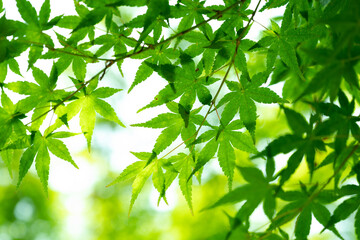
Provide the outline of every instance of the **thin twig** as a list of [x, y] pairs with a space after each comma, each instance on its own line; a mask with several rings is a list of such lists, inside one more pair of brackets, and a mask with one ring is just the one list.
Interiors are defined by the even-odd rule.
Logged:
[[[219, 12], [213, 16], [206, 20], [192, 27], [174, 35], [164, 40], [157, 43], [146, 48], [142, 48], [138, 51], [119, 57], [115, 59], [106, 59], [108, 62], [105, 67], [96, 74], [90, 79], [87, 81], [82, 83], [75, 91], [53, 107], [48, 111], [26, 124], [26, 126], [39, 119], [50, 112], [56, 110], [59, 106], [63, 104], [77, 93], [87, 86], [91, 82], [99, 76], [100, 76], [100, 79], [104, 77], [106, 71], [115, 63], [124, 59], [132, 57], [139, 54], [155, 48], [156, 47], [165, 44], [203, 25], [214, 19], [216, 19], [222, 16], [222, 14], [228, 11], [238, 5], [239, 3], [245, 1], [243, 0], [238, 1], [227, 8]], [[50, 49], [55, 49], [44, 44], [40, 44], [45, 46]], [[86, 56], [82, 56], [90, 58], [92, 57]], [[37, 44], [33, 42], [32, 44]], [[75, 52], [71, 54], [76, 54]], [[99, 59], [98, 57], [94, 59]]]
[[81, 83], [80, 87], [79, 87], [72, 93], [65, 98], [60, 102], [55, 105], [49, 110], [42, 114], [25, 125], [27, 126], [33, 122], [39, 119], [47, 114], [52, 111], [55, 111], [59, 106], [63, 104], [68, 100], [73, 97], [73, 96], [84, 88], [91, 82], [104, 72], [116, 62], [112, 61], [110, 63], [106, 65], [107, 66], [92, 77], [92, 78], [85, 82]]
[[229, 65], [229, 66], [215, 95], [207, 112], [205, 115], [203, 120], [195, 134], [195, 139], [198, 134], [200, 130], [204, 124], [208, 116], [212, 109], [212, 108], [215, 104], [217, 97], [218, 97], [225, 82], [232, 66], [234, 64], [235, 58], [237, 54], [238, 48], [243, 37], [243, 36], [249, 27], [256, 13], [261, 2], [261, 0], [259, 0], [256, 7], [251, 16], [246, 26], [236, 40], [236, 45], [234, 54], [231, 59]]
[[[19, 40], [17, 41], [21, 42], [33, 45], [33, 46], [38, 47], [40, 48], [45, 47], [50, 51], [52, 51], [66, 54], [74, 56], [76, 56], [84, 58], [88, 58], [94, 60], [108, 61], [113, 59], [99, 58], [95, 56], [90, 56], [83, 53], [76, 53], [68, 51], [65, 51], [66, 48], [54, 48], [54, 47], [47, 44], [36, 42], [24, 40]], [[73, 46], [72, 48], [74, 49]]]

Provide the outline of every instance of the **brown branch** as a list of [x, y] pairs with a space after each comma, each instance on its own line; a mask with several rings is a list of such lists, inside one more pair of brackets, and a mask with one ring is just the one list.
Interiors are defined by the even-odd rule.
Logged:
[[[70, 55], [75, 56], [92, 59], [93, 60], [110, 61], [113, 59], [100, 58], [93, 56], [86, 55], [86, 54], [77, 49], [80, 53], [76, 53], [64, 50], [67, 48], [54, 48], [54, 47], [47, 44], [36, 42], [24, 40], [19, 40], [17, 41], [29, 44], [30, 44], [36, 47], [45, 47], [50, 51], [52, 51], [66, 54]], [[72, 49], [76, 49], [77, 48], [71, 47]]]
[[245, 0], [240, 0], [221, 11], [219, 11], [214, 15], [208, 19], [196, 25], [176, 34], [164, 40], [145, 48], [145, 47], [142, 48], [138, 51], [118, 57], [113, 61], [119, 61], [128, 58], [130, 58], [141, 53], [145, 52], [149, 50], [152, 50], [157, 47], [173, 40], [186, 34], [187, 33], [192, 31], [204, 25], [212, 20], [219, 18], [226, 12], [237, 6], [239, 3], [243, 3], [244, 1]]
[[246, 26], [236, 40], [236, 45], [234, 54], [231, 59], [229, 65], [229, 66], [221, 83], [215, 95], [207, 112], [205, 115], [203, 120], [195, 134], [195, 139], [198, 134], [200, 130], [204, 124], [208, 116], [212, 109], [212, 108], [215, 104], [215, 102], [220, 93], [223, 86], [226, 80], [232, 66], [234, 64], [235, 58], [237, 54], [238, 48], [243, 37], [243, 36], [250, 26], [251, 22], [252, 22], [255, 15], [261, 2], [261, 0], [259, 0], [256, 7], [251, 16]]
[[[220, 69], [224, 68], [226, 66], [228, 66], [227, 70], [215, 95], [212, 101], [211, 102], [210, 106], [202, 121], [194, 135], [190, 138], [195, 140], [200, 131], [202, 127], [205, 123], [207, 118], [212, 111], [212, 109], [214, 106], [220, 122], [220, 118], [215, 106], [215, 102], [217, 98], [220, 93], [223, 86], [231, 69], [231, 68], [234, 63], [238, 48], [242, 39], [244, 34], [250, 26], [261, 2], [261, 0], [259, 0], [256, 7], [249, 20], [246, 26], [240, 34], [236, 40], [236, 48], [234, 54], [231, 59], [230, 62], [221, 67]], [[228, 9], [229, 9], [235, 6], [239, 3], [243, 3], [244, 1], [243, 0], [234, 4], [227, 8]], [[161, 159], [167, 156], [176, 149], [172, 149], [172, 150], [164, 155]], [[185, 143], [185, 141], [184, 141], [175, 148], [179, 147]], [[184, 32], [182, 32], [174, 36], [180, 36]], [[199, 24], [195, 26], [190, 29], [195, 29], [195, 27], [201, 25]], [[194, 148], [194, 144], [190, 150], [191, 152]], [[218, 11], [218, 13], [213, 16], [215, 16], [220, 13]], [[187, 30], [183, 31], [186, 32], [190, 32]], [[215, 72], [219, 70], [219, 69], [214, 71]], [[226, 9], [222, 11], [223, 13]], [[188, 141], [189, 139], [185, 140]]]
[[[216, 19], [222, 16], [222, 14], [230, 10], [235, 7], [240, 3], [245, 0], [240, 0], [223, 10], [218, 12], [213, 16], [206, 20], [192, 27], [174, 35], [156, 44], [150, 46], [146, 48], [141, 48], [139, 51], [124, 55], [115, 59], [102, 59], [109, 62], [104, 68], [87, 81], [82, 83], [80, 87], [78, 88], [71, 94], [65, 98], [59, 103], [57, 104], [48, 111], [44, 113], [25, 125], [28, 125], [44, 116], [50, 112], [56, 110], [56, 108], [63, 104], [72, 97], [78, 92], [88, 85], [88, 84], [99, 76], [101, 80], [104, 76], [108, 68], [109, 68], [115, 63], [122, 60], [139, 54], [155, 48], [156, 47], [162, 45], [171, 41], [197, 28], [205, 24], [214, 19]], [[50, 49], [54, 50], [54, 48], [46, 44], [38, 43], [38, 45], [45, 46]], [[74, 53], [68, 53], [76, 56], [81, 56], [81, 55]], [[90, 58], [94, 59], [94, 58], [86, 55], [84, 57]], [[29, 43], [37, 45], [37, 43], [29, 42]], [[65, 54], [69, 52], [64, 51]], [[95, 58], [99, 60], [101, 58]]]

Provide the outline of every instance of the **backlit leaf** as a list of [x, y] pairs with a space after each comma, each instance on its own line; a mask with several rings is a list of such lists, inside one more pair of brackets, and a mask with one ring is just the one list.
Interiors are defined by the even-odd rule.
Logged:
[[107, 98], [118, 92], [122, 90], [123, 89], [118, 89], [107, 87], [102, 87], [98, 88], [94, 91], [93, 91], [91, 95], [97, 98]]
[[96, 111], [97, 112], [102, 116], [107, 119], [111, 121], [113, 121], [120, 125], [120, 126], [125, 127], [125, 125], [120, 121], [111, 105], [103, 100], [99, 99], [94, 99], [93, 105]]
[[48, 193], [48, 182], [49, 172], [50, 158], [49, 153], [45, 144], [45, 142], [42, 142], [40, 145], [36, 156], [35, 163], [36, 170], [44, 189], [46, 194]]
[[17, 185], [17, 187], [19, 187], [21, 182], [31, 166], [34, 160], [36, 153], [37, 149], [33, 146], [31, 146], [24, 152], [20, 160], [19, 171], [19, 179]]
[[92, 26], [100, 22], [104, 17], [106, 13], [107, 9], [105, 8], [99, 7], [101, 8], [96, 8], [93, 10], [89, 12], [83, 17], [78, 25], [74, 28], [73, 32], [77, 31], [80, 29], [87, 27]]
[[232, 188], [232, 184], [234, 172], [235, 164], [235, 155], [233, 147], [231, 145], [228, 141], [221, 141], [219, 145], [218, 155], [219, 163], [224, 173], [228, 178], [228, 184], [230, 191]]
[[51, 153], [60, 158], [71, 163], [74, 167], [79, 168], [73, 160], [66, 146], [62, 141], [52, 138], [47, 138], [46, 141], [46, 145]]
[[136, 74], [134, 82], [133, 82], [128, 91], [129, 92], [137, 85], [142, 82], [146, 80], [149, 76], [150, 77], [153, 72], [153, 69], [149, 66], [147, 65], [145, 61], [143, 62], [142, 62], [137, 71]]
[[137, 174], [134, 181], [133, 180], [132, 189], [132, 193], [129, 210], [129, 214], [131, 212], [133, 205], [138, 196], [146, 181], [149, 178], [153, 171], [154, 165], [155, 167], [155, 163], [154, 161], [148, 165], [144, 168], [143, 168], [141, 172]]
[[115, 180], [108, 185], [107, 185], [108, 187], [117, 183], [129, 180], [130, 179], [135, 178], [138, 173], [143, 169], [144, 169], [146, 162], [144, 161], [137, 161], [130, 165], [125, 169], [122, 172]]
[[28, 24], [39, 25], [39, 20], [38, 22], [37, 14], [35, 9], [31, 4], [31, 3], [26, 0], [16, 0], [16, 4], [19, 12], [21, 16]]
[[179, 174], [179, 185], [182, 193], [185, 198], [187, 203], [189, 207], [191, 212], [193, 212], [192, 197], [192, 179], [188, 179], [188, 176], [191, 174], [193, 166], [193, 161], [191, 157], [186, 155], [184, 157], [183, 164], [182, 168]]
[[44, 1], [39, 13], [39, 22], [41, 26], [45, 25], [48, 21], [50, 16], [50, 0], [46, 0]]
[[217, 151], [218, 147], [218, 143], [214, 137], [213, 139], [208, 142], [201, 151], [198, 158], [194, 169], [188, 179], [190, 179], [192, 175], [193, 175], [198, 171], [214, 156]]
[[95, 123], [96, 113], [91, 100], [88, 96], [84, 100], [80, 114], [80, 126], [83, 133], [87, 141], [87, 146], [89, 151], [90, 151], [91, 145], [91, 141], [93, 132], [95, 125]]

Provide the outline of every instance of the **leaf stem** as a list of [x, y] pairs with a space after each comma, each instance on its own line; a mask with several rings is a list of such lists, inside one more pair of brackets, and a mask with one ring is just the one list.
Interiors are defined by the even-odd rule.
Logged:
[[227, 70], [217, 91], [206, 114], [205, 115], [203, 120], [195, 134], [194, 138], [196, 138], [200, 130], [204, 124], [214, 105], [217, 98], [220, 93], [223, 86], [226, 80], [232, 66], [234, 64], [235, 58], [237, 54], [238, 48], [243, 37], [243, 36], [250, 26], [251, 22], [252, 22], [255, 15], [258, 9], [261, 2], [261, 0], [259, 0], [254, 11], [253, 12], [246, 26], [242, 31], [236, 40], [236, 44], [235, 51], [231, 59]]

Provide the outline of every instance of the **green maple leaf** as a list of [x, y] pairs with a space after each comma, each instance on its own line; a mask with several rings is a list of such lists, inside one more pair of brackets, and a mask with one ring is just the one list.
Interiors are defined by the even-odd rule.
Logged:
[[[287, 167], [282, 170], [279, 174], [281, 177], [280, 182], [280, 186], [284, 184], [294, 173], [302, 161], [302, 160], [305, 155], [310, 174], [310, 178], [311, 178], [315, 169], [315, 152], [318, 150], [325, 151], [325, 146], [321, 136], [323, 136], [323, 129], [327, 124], [321, 123], [313, 127], [313, 121], [312, 118], [309, 124], [302, 115], [294, 110], [283, 107], [289, 127], [292, 129], [293, 133], [280, 137], [269, 144], [262, 153], [263, 154], [270, 158], [280, 153], [287, 153], [294, 149], [296, 150], [290, 157], [288, 161]], [[291, 144], [288, 144], [290, 140]]]
[[1, 96], [1, 104], [3, 108], [0, 107], [0, 126], [1, 124], [0, 133], [0, 149], [10, 148], [15, 148], [17, 149], [22, 147], [17, 146], [16, 141], [23, 141], [24, 148], [27, 143], [26, 126], [22, 123], [21, 119], [25, 117], [25, 113], [29, 112], [31, 110], [23, 106], [24, 102], [29, 104], [25, 98], [25, 100], [21, 100], [15, 104], [11, 100], [3, 90]]
[[196, 165], [189, 178], [203, 167], [215, 154], [217, 152], [218, 161], [224, 173], [228, 178], [229, 189], [231, 189], [235, 166], [235, 153], [234, 148], [251, 153], [257, 153], [257, 150], [254, 145], [251, 137], [239, 131], [237, 131], [245, 126], [238, 120], [232, 122], [224, 127], [213, 127], [214, 129], [206, 132], [199, 136], [197, 140], [193, 143], [207, 142], [203, 149], [201, 151], [199, 155], [197, 160]]
[[39, 128], [46, 116], [46, 113], [50, 110], [51, 103], [55, 103], [60, 101], [70, 94], [63, 90], [55, 90], [56, 84], [58, 78], [58, 74], [57, 69], [55, 64], [54, 64], [51, 72], [49, 77], [41, 70], [37, 68], [33, 67], [32, 72], [35, 80], [37, 84], [25, 81], [20, 81], [7, 83], [5, 86], [6, 87], [14, 92], [25, 95], [28, 95], [28, 102], [33, 104], [27, 107], [35, 108], [32, 117], [32, 122], [31, 129], [35, 131], [39, 129]]
[[50, 0], [45, 0], [42, 5], [38, 16], [37, 13], [35, 9], [32, 5], [31, 3], [26, 0], [16, 0], [17, 7], [20, 14], [24, 21], [28, 24], [33, 27], [37, 27], [42, 30], [47, 30], [54, 26], [60, 20], [62, 16], [59, 16], [55, 17], [49, 21], [50, 14], [51, 10], [50, 5]]
[[[343, 239], [331, 222], [333, 218], [330, 218], [330, 211], [322, 204], [327, 204], [336, 200], [338, 197], [329, 199], [323, 198], [322, 194], [316, 196], [314, 200], [309, 203], [308, 200], [312, 195], [317, 188], [317, 184], [308, 188], [300, 181], [301, 191], [285, 191], [287, 192], [281, 190], [278, 194], [280, 199], [284, 200], [289, 202], [278, 212], [269, 228], [272, 229], [279, 227], [284, 224], [297, 217], [295, 227], [295, 236], [300, 239], [306, 239], [309, 234], [312, 220], [312, 214], [315, 218], [315, 219], [325, 227], [327, 227], [337, 236], [341, 239]], [[344, 215], [350, 212], [348, 210]], [[328, 225], [326, 224], [331, 223]]]
[[157, 64], [171, 64], [171, 60], [169, 59], [174, 59], [178, 57], [179, 53], [179, 51], [175, 49], [169, 48], [165, 48], [165, 50], [163, 46], [161, 46], [157, 48], [156, 49], [147, 51], [147, 53], [143, 55], [138, 56], [138, 58], [147, 58], [141, 64], [138, 69], [134, 80], [128, 91], [129, 92], [137, 85], [141, 83], [147, 79], [151, 76], [154, 70], [154, 66]]
[[211, 94], [207, 87], [220, 79], [204, 76], [202, 76], [203, 68], [201, 63], [196, 66], [191, 56], [185, 53], [180, 53], [180, 62], [182, 67], [171, 65], [173, 64], [163, 64], [157, 65], [149, 63], [146, 64], [155, 71], [169, 83], [169, 84], [156, 95], [154, 100], [144, 107], [139, 110], [140, 111], [152, 107], [158, 106], [172, 101], [181, 96], [180, 103], [182, 105], [187, 109], [191, 109], [197, 97], [202, 104], [210, 105], [212, 98]]
[[182, 193], [186, 200], [191, 212], [193, 212], [192, 197], [192, 180], [188, 180], [188, 177], [191, 173], [194, 166], [194, 162], [191, 156], [183, 153], [179, 153], [178, 155], [174, 156], [169, 159], [173, 164], [175, 168], [175, 169], [179, 171], [179, 185]]
[[281, 98], [274, 92], [268, 88], [260, 86], [266, 81], [266, 74], [262, 73], [259, 73], [253, 76], [252, 81], [248, 82], [244, 80], [242, 81], [242, 85], [236, 82], [228, 81], [226, 83], [231, 92], [225, 95], [219, 102], [217, 108], [225, 104], [226, 104], [224, 111], [222, 115], [222, 124], [225, 125], [229, 123], [233, 119], [235, 115], [239, 112], [241, 121], [242, 121], [249, 132], [254, 136], [257, 116], [256, 113], [256, 107], [255, 102], [264, 103], [282, 103], [286, 101]]
[[[350, 85], [356, 88], [356, 89], [360, 89], [359, 83], [359, 79], [354, 68], [354, 66], [360, 61], [354, 56], [358, 56], [358, 51], [354, 50], [349, 53], [344, 51], [342, 51], [335, 56], [333, 52], [328, 49], [314, 49], [310, 51], [307, 51], [308, 55], [314, 59], [317, 62], [322, 64], [323, 59], [333, 59], [327, 64], [323, 64], [322, 69], [318, 71], [312, 79], [308, 83], [306, 87], [302, 93], [297, 99], [299, 99], [304, 96], [313, 93], [320, 91], [327, 92], [330, 97], [330, 101], [334, 101], [340, 90], [340, 87], [343, 79]], [[350, 61], [347, 59], [355, 59]]]
[[[192, 170], [194, 164], [192, 157], [183, 153], [173, 156], [168, 159], [157, 159], [153, 153], [145, 153], [147, 152], [136, 153], [132, 152], [132, 154], [141, 160], [130, 165], [111, 183], [108, 186], [124, 181], [133, 180], [132, 189], [133, 187], [129, 212], [129, 214], [140, 192], [148, 178], [152, 175], [152, 180], [155, 187], [158, 191], [160, 195], [159, 200], [162, 198], [166, 201], [165, 193], [177, 176], [179, 176], [179, 182], [180, 188], [192, 213], [193, 210], [192, 205], [192, 181], [188, 181], [187, 179]], [[153, 160], [151, 163], [148, 163], [149, 158]]]
[[[50, 133], [61, 126], [69, 121], [80, 112], [80, 126], [83, 133], [87, 141], [87, 145], [90, 152], [91, 145], [91, 141], [93, 132], [95, 125], [96, 116], [96, 112], [106, 119], [115, 122], [121, 126], [125, 127], [123, 123], [120, 121], [111, 105], [101, 98], [107, 98], [122, 90], [108, 87], [102, 87], [96, 88], [98, 83], [97, 79], [95, 79], [86, 87], [84, 87], [83, 91], [79, 92], [75, 95], [76, 100], [72, 101], [64, 107], [58, 107], [55, 112], [59, 117], [54, 124], [47, 129], [46, 133]], [[85, 84], [74, 79], [73, 80], [75, 84]]]
[[165, 0], [149, 0], [147, 6], [148, 7], [144, 17], [143, 30], [139, 37], [138, 42], [134, 49], [134, 53], [135, 52], [142, 42], [156, 26], [159, 22], [157, 20], [158, 17], [161, 16], [165, 18], [168, 18], [170, 13], [170, 9], [169, 2]]
[[103, 7], [98, 7], [93, 10], [89, 11], [86, 15], [84, 15], [78, 24], [74, 29], [72, 33], [73, 33], [81, 29], [86, 27], [93, 26], [101, 21], [104, 17], [107, 12], [107, 8]]
[[50, 13], [50, 4], [49, 0], [45, 0], [40, 9], [39, 16], [34, 8], [31, 3], [26, 0], [16, 0], [16, 4], [19, 12], [24, 21], [27, 23], [26, 27], [27, 31], [25, 33], [26, 37], [24, 39], [27, 41], [37, 43], [33, 45], [25, 44], [26, 48], [30, 46], [29, 58], [28, 60], [29, 66], [29, 70], [34, 64], [41, 56], [43, 51], [43, 45], [54, 47], [53, 41], [51, 37], [42, 31], [48, 30], [53, 27], [60, 20], [62, 16], [58, 16], [54, 18], [49, 21]]
[[107, 4], [107, 6], [145, 6], [147, 2], [147, 0], [135, 0], [131, 1], [123, 0], [117, 0], [119, 1], [115, 1], [112, 3]]
[[31, 4], [31, 3], [25, 0], [16, 0], [18, 10], [21, 16], [27, 23], [32, 25], [39, 26], [39, 22], [36, 10], [35, 9]]
[[276, 8], [280, 7], [288, 3], [290, 1], [288, 0], [270, 0], [261, 8], [260, 12], [261, 12], [267, 9]]
[[[244, 221], [248, 221], [248, 219], [253, 212], [262, 201], [267, 201], [270, 195], [273, 200], [274, 198], [273, 194], [274, 190], [274, 187], [270, 185], [263, 175], [261, 171], [255, 168], [247, 167], [239, 168], [240, 172], [244, 178], [248, 183], [237, 188], [232, 190], [206, 209], [210, 209], [224, 205], [229, 204], [234, 204], [239, 202], [246, 201], [239, 210], [236, 215], [237, 220], [241, 222]], [[271, 211], [268, 209], [264, 206], [264, 211]], [[274, 208], [271, 210], [274, 211]]]
[[147, 165], [145, 160], [149, 158], [152, 154], [150, 153], [133, 153], [134, 155], [142, 161], [137, 161], [130, 165], [111, 183], [108, 186], [124, 181], [132, 179], [134, 179], [132, 185], [132, 195], [130, 203], [129, 211], [129, 215], [135, 202], [144, 185], [147, 180], [151, 175], [155, 166], [155, 161]]
[[[172, 109], [176, 111], [173, 113], [167, 113], [161, 114], [154, 118], [144, 123], [134, 124], [132, 126], [152, 128], [165, 128], [158, 137], [152, 151], [156, 155], [160, 154], [164, 150], [171, 145], [171, 143], [177, 139], [180, 133], [183, 141], [188, 141], [188, 138], [192, 137], [195, 133], [196, 129], [195, 124], [198, 125], [202, 122], [202, 116], [197, 114], [201, 109], [196, 109], [190, 112], [185, 112], [182, 105], [178, 105], [178, 108]], [[147, 160], [150, 162], [152, 159]], [[185, 143], [188, 144], [188, 142]]]
[[44, 189], [46, 194], [48, 193], [48, 179], [49, 173], [50, 157], [49, 152], [58, 157], [70, 163], [75, 167], [79, 168], [73, 160], [65, 144], [61, 141], [56, 138], [61, 137], [65, 137], [72, 136], [72, 134], [65, 134], [61, 132], [56, 133], [46, 136], [42, 136], [40, 132], [35, 132], [34, 139], [32, 145], [25, 150], [20, 160], [19, 171], [19, 177], [17, 186], [19, 187], [23, 179], [27, 173], [32, 164], [35, 158], [35, 164], [36, 170]]

